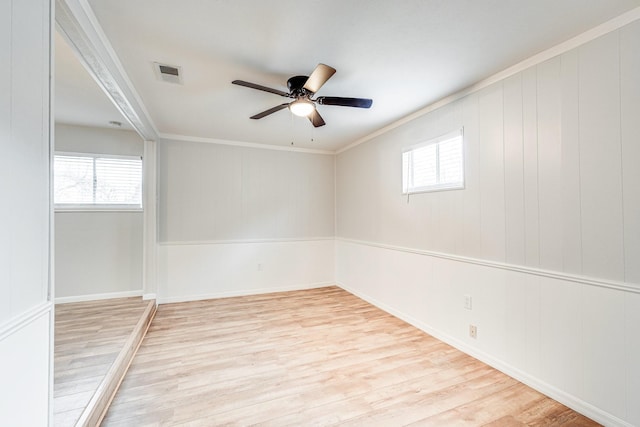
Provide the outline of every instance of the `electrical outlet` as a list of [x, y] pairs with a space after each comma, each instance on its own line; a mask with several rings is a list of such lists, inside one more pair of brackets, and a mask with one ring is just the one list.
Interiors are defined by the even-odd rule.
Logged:
[[474, 339], [477, 339], [477, 327], [474, 325], [469, 325], [469, 336]]
[[464, 295], [464, 308], [470, 310], [472, 310], [472, 299], [471, 295]]

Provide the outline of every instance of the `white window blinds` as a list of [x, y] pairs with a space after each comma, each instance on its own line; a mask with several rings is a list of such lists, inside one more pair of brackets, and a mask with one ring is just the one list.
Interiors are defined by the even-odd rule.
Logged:
[[54, 155], [54, 203], [59, 207], [81, 207], [94, 206], [102, 208], [116, 207], [135, 208], [142, 208], [142, 159], [138, 157], [129, 157], [81, 154], [65, 154]]
[[404, 150], [402, 159], [403, 163], [403, 194], [450, 189], [464, 188], [464, 159], [462, 130], [460, 130], [421, 144], [410, 147]]

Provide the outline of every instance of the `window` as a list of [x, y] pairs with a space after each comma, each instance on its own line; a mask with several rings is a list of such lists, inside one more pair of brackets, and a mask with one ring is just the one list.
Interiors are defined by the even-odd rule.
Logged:
[[104, 155], [59, 153], [54, 156], [54, 201], [56, 208], [69, 209], [85, 208], [98, 209], [142, 209], [142, 159], [138, 157], [131, 157]]
[[457, 189], [464, 188], [464, 166], [463, 135], [462, 129], [423, 143], [408, 147], [403, 152], [402, 161], [403, 177], [402, 175], [403, 194], [451, 189]]

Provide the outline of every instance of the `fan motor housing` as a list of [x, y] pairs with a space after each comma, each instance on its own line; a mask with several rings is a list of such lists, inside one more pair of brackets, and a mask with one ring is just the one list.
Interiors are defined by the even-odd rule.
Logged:
[[296, 95], [300, 94], [301, 95], [308, 91], [303, 88], [309, 76], [295, 76], [288, 79], [287, 84], [290, 93]]

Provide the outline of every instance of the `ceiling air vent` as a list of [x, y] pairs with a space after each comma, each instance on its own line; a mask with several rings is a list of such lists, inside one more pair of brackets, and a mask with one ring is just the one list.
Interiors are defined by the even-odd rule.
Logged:
[[156, 76], [159, 80], [170, 83], [181, 84], [183, 83], [182, 78], [182, 67], [154, 62], [154, 68]]

